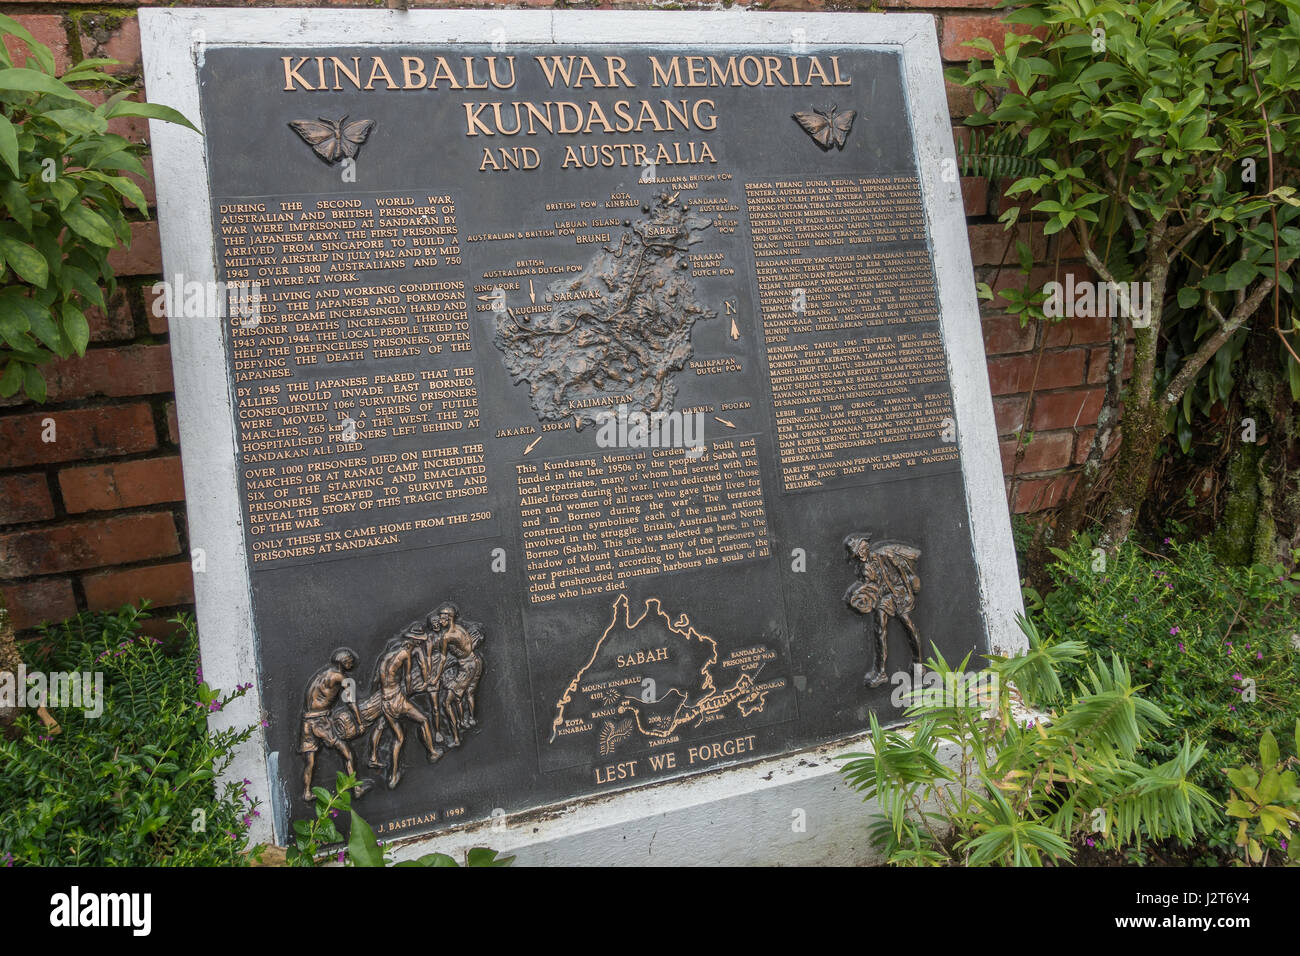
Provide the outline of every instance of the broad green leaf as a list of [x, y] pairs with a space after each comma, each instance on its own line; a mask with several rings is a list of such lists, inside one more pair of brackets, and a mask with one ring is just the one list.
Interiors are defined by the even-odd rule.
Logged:
[[1279, 761], [1279, 748], [1271, 729], [1265, 729], [1260, 741], [1260, 751], [1261, 765], [1266, 771], [1275, 767]]
[[483, 847], [470, 848], [467, 854], [467, 867], [504, 867], [513, 862], [514, 857], [499, 858], [495, 850]]
[[19, 149], [16, 130], [7, 116], [0, 114], [0, 157], [12, 172], [16, 179], [20, 176], [18, 157]]
[[121, 61], [110, 58], [87, 58], [80, 61], [73, 66], [61, 77], [66, 81], [69, 75], [84, 70], [97, 70], [102, 67], [121, 65]]
[[1225, 813], [1231, 817], [1249, 819], [1255, 815], [1251, 805], [1239, 799], [1229, 799], [1225, 806]]
[[0, 235], [0, 249], [7, 263], [21, 279], [33, 285], [44, 288], [49, 280], [48, 268], [45, 258], [33, 247], [4, 235]]
[[17, 21], [6, 15], [0, 14], [0, 32], [11, 34], [21, 39], [26, 46], [30, 54], [38, 63], [46, 73], [53, 73], [55, 69], [54, 58], [49, 47], [36, 41], [33, 35]]
[[1236, 260], [1226, 273], [1226, 291], [1234, 291], [1246, 288], [1256, 274], [1256, 267], [1252, 262], [1245, 260]]
[[87, 135], [106, 132], [107, 126], [107, 121], [90, 109], [81, 109], [70, 108], [45, 111], [42, 115], [47, 119], [55, 123], [68, 132], [80, 135]]
[[31, 203], [21, 185], [15, 180], [5, 180], [0, 186], [0, 196], [14, 221], [23, 227], [26, 232], [31, 233], [33, 223]]
[[1125, 75], [1125, 71], [1118, 64], [1108, 61], [1099, 61], [1089, 66], [1078, 75], [1077, 83], [1091, 82], [1103, 79], [1118, 77]]
[[1284, 834], [1288, 832], [1288, 826], [1284, 816], [1273, 811], [1277, 808], [1267, 807], [1260, 810], [1257, 832], [1265, 836], [1279, 830]]
[[0, 374], [0, 397], [7, 398], [15, 394], [22, 385], [24, 380], [23, 364], [11, 359], [6, 365], [3, 374]]
[[116, 242], [114, 231], [99, 213], [80, 203], [73, 203], [62, 211], [63, 219], [72, 230], [83, 237], [101, 246], [112, 247]]
[[458, 867], [459, 865], [451, 856], [441, 853], [429, 853], [415, 860], [408, 860], [397, 863], [394, 867]]
[[78, 355], [84, 355], [89, 339], [89, 325], [82, 311], [70, 302], [66, 302], [61, 306], [62, 318], [62, 331], [67, 340]]
[[64, 265], [62, 272], [65, 282], [65, 286], [69, 286], [81, 295], [86, 301], [104, 308], [106, 303], [101, 289], [95, 280], [87, 273], [78, 267], [70, 265]]
[[155, 103], [124, 100], [115, 104], [104, 114], [111, 118], [126, 116], [134, 116], [160, 120], [177, 124], [198, 132], [197, 128], [180, 112], [170, 107]]
[[93, 170], [84, 170], [81, 175], [93, 178], [110, 186], [138, 208], [142, 214], [148, 215], [147, 201], [143, 192], [134, 182], [124, 176], [112, 176]]
[[108, 152], [92, 160], [88, 165], [96, 169], [114, 171], [123, 170], [141, 175], [145, 174], [144, 168], [137, 156], [128, 149], [121, 149]]
[[39, 309], [29, 314], [29, 318], [31, 330], [41, 342], [61, 357], [65, 357], [69, 354], [66, 344], [59, 331], [58, 327], [49, 313]]
[[84, 101], [80, 95], [63, 83], [45, 73], [27, 68], [9, 68], [0, 70], [0, 90], [16, 92], [35, 92], [75, 101]]
[[354, 811], [351, 811], [351, 829], [348, 845], [348, 854], [354, 866], [371, 867], [383, 867], [385, 863], [382, 850], [378, 845], [377, 839], [370, 825]]
[[12, 348], [19, 349], [27, 347], [28, 343], [25, 338], [25, 334], [30, 330], [30, 323], [24, 310], [18, 306], [14, 296], [0, 296], [0, 334]]
[[60, 176], [49, 184], [49, 190], [58, 203], [60, 209], [66, 209], [78, 199], [79, 193], [76, 185], [66, 177]]
[[27, 395], [34, 401], [42, 404], [46, 398], [46, 386], [42, 373], [36, 365], [25, 365], [24, 370], [24, 389]]

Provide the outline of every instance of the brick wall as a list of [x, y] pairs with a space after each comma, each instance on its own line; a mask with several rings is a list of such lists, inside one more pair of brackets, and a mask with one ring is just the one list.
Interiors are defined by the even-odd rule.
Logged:
[[[0, 585], [18, 628], [148, 598], [158, 608], [188, 607], [193, 597], [166, 319], [153, 315], [151, 287], [161, 272], [159, 237], [153, 221], [135, 223], [131, 248], [113, 253], [121, 285], [106, 311], [92, 315], [91, 342], [85, 357], [47, 365], [48, 399], [44, 406], [0, 401]], [[982, 322], [1010, 502], [1016, 512], [1038, 511], [1058, 505], [1086, 452], [1100, 405], [1105, 372], [1105, 322], [1074, 321], [1067, 326], [1022, 329], [1016, 320], [986, 307]], [[113, 71], [124, 81], [142, 87], [138, 25], [131, 0], [101, 0], [93, 6], [45, 0], [0, 5], [53, 50], [61, 67], [88, 57], [108, 56], [122, 61]], [[757, 6], [775, 10], [919, 10], [935, 14], [944, 62], [963, 63], [971, 54], [961, 44], [980, 35], [1000, 42], [1004, 29], [994, 11], [995, 0], [890, 0], [869, 5], [817, 0], [774, 0]], [[998, 190], [983, 178], [962, 180], [976, 278], [997, 288], [1019, 282], [1014, 249], [998, 222]], [[1067, 241], [1025, 228], [1045, 282], [1057, 268], [1089, 278]], [[238, 4], [203, 1], [193, 6], [375, 7], [382, 3], [303, 0]], [[969, 92], [950, 85], [947, 92], [956, 135], [965, 135], [959, 120], [972, 109]], [[528, 0], [505, 7], [638, 8], [649, 4], [620, 2], [576, 4]], [[144, 121], [123, 121], [113, 130], [140, 142], [148, 138]], [[1034, 434], [1017, 463], [1015, 435], [1023, 426]], [[411, 6], [472, 6], [468, 4], [412, 0]]]

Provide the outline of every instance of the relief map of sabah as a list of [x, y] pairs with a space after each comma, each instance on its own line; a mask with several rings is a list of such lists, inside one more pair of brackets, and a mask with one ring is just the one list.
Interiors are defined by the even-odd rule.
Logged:
[[682, 370], [692, 353], [691, 332], [696, 321], [717, 316], [698, 302], [690, 271], [690, 246], [701, 241], [700, 233], [710, 225], [710, 219], [695, 215], [674, 195], [664, 193], [635, 221], [628, 220], [615, 248], [612, 243], [597, 253], [579, 275], [549, 283], [543, 302], [536, 306], [496, 311], [494, 344], [504, 355], [505, 364], [515, 384], [529, 382], [531, 406], [541, 421], [560, 421], [573, 414], [578, 426], [597, 421], [596, 415], [614, 403], [645, 412], [671, 411], [677, 388], [671, 373]]
[[786, 686], [783, 677], [761, 683], [756, 679], [764, 664], [776, 657], [775, 651], [761, 644], [731, 650], [721, 662], [716, 640], [698, 632], [684, 613], [674, 621], [657, 598], [647, 598], [641, 615], [634, 621], [627, 595], [619, 595], [612, 605], [612, 619], [597, 642], [591, 656], [570, 681], [557, 705], [551, 736], [595, 735], [600, 757], [611, 755], [620, 744], [636, 737], [644, 745], [675, 742], [679, 729], [701, 727], [736, 714], [743, 718], [763, 711], [769, 691]]

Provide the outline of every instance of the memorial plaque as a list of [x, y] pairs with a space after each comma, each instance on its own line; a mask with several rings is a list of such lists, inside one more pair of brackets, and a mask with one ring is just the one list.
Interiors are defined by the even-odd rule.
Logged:
[[[356, 808], [388, 839], [707, 772], [850, 736], [900, 713], [892, 677], [937, 647], [952, 661], [988, 651], [1014, 600], [990, 608], [989, 581], [1015, 578], [1010, 548], [982, 552], [971, 503], [998, 508], [995, 441], [969, 277], [940, 286], [937, 208], [961, 227], [957, 188], [917, 146], [918, 109], [901, 46], [843, 30], [854, 17], [745, 19], [671, 15], [594, 15], [602, 29], [565, 35], [563, 14], [321, 14], [285, 32], [286, 14], [226, 23], [219, 12], [144, 11], [151, 98], [174, 104], [162, 76], [194, 87], [203, 156], [185, 205], [164, 200], [160, 211], [168, 246], [175, 342], [221, 391], [202, 396], [177, 359], [187, 485], [225, 451], [229, 478], [218, 495], [237, 540], [231, 593], [243, 596], [277, 827], [310, 813], [310, 788], [349, 766], [366, 781]], [[224, 314], [191, 317], [180, 299], [193, 273], [218, 284]], [[198, 575], [204, 653], [227, 637], [208, 632], [219, 594]], [[175, 172], [168, 144], [196, 135], [169, 131], [156, 141], [160, 191]], [[162, 42], [187, 31], [192, 57], [166, 75]], [[198, 232], [199, 255], [174, 253], [182, 230]], [[1005, 516], [984, 518], [996, 546], [1006, 543]], [[190, 515], [209, 508], [191, 486]], [[695, 35], [681, 23], [722, 25]]]

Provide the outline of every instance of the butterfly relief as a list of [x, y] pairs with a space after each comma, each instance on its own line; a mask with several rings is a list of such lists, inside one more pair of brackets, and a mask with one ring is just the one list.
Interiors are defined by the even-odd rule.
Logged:
[[304, 141], [310, 145], [318, 157], [328, 164], [334, 165], [346, 158], [355, 158], [376, 124], [374, 120], [360, 120], [349, 123], [346, 115], [338, 120], [332, 120], [320, 117], [315, 121], [305, 120], [293, 121], [288, 124]]
[[842, 151], [857, 114], [855, 110], [838, 111], [836, 105], [825, 108], [817, 108], [792, 114], [792, 117], [823, 151], [828, 151], [834, 146]]

